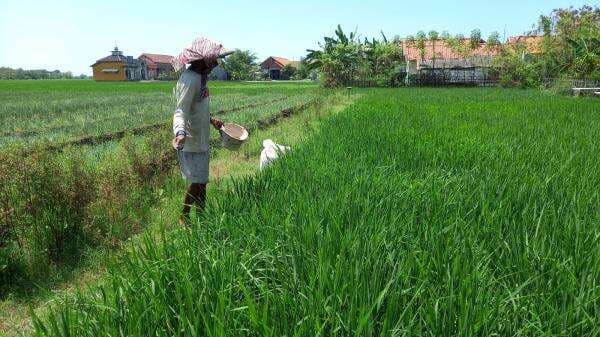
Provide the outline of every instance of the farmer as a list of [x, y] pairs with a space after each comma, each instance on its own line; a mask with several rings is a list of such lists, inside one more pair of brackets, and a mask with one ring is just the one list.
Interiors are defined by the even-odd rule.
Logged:
[[184, 198], [183, 212], [179, 220], [180, 224], [185, 225], [189, 217], [191, 206], [195, 205], [198, 213], [204, 210], [206, 195], [206, 187], [209, 177], [209, 150], [210, 124], [219, 131], [224, 123], [210, 116], [209, 107], [210, 99], [209, 91], [207, 86], [208, 76], [212, 69], [218, 65], [217, 59], [233, 53], [224, 49], [221, 44], [205, 38], [198, 38], [172, 61], [175, 70], [184, 69], [188, 63], [190, 65], [181, 75], [175, 89], [176, 107], [173, 119], [173, 126], [174, 138], [171, 145], [178, 151], [180, 167], [183, 178], [190, 183]]

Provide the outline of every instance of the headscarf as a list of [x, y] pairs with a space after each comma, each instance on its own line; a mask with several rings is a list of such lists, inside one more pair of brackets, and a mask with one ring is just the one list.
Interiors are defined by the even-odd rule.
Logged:
[[202, 59], [217, 59], [225, 50], [222, 44], [204, 37], [200, 37], [196, 39], [177, 56], [172, 60], [172, 64], [175, 70], [178, 71], [185, 68], [186, 64]]

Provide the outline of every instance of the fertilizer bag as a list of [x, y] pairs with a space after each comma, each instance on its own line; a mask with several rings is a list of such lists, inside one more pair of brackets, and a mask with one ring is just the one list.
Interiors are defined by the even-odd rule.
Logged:
[[279, 156], [284, 154], [285, 152], [290, 150], [290, 147], [285, 146], [277, 144], [270, 139], [263, 140], [263, 149], [261, 153], [260, 160], [260, 169], [263, 170], [275, 161]]

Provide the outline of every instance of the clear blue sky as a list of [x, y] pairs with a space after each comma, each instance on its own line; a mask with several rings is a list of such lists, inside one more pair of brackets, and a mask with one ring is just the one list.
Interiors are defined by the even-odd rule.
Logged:
[[540, 14], [548, 14], [553, 8], [598, 4], [594, 1], [560, 0], [531, 0], [477, 1], [465, 0], [443, 1], [339, 0], [267, 1], [220, 0], [216, 1], [196, 0], [157, 1], [119, 0], [85, 1], [65, 0], [43, 1], [37, 0], [23, 1], [3, 0], [0, 12], [0, 66], [21, 67], [27, 69], [45, 68], [91, 74], [90, 66], [95, 60], [107, 55], [116, 42], [126, 55], [139, 56], [142, 52], [176, 54], [197, 36], [204, 35], [220, 41], [228, 48], [251, 49], [260, 59], [273, 55], [296, 59], [304, 55], [307, 48], [315, 48], [324, 35], [331, 35], [339, 22], [347, 32], [356, 29], [363, 36], [378, 36], [381, 29], [388, 37], [414, 35], [419, 30], [469, 34], [473, 28], [480, 28], [484, 38], [494, 30], [509, 36], [530, 30]]

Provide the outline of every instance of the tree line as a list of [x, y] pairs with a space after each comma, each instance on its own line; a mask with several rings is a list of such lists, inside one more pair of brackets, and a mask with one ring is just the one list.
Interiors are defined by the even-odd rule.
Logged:
[[403, 42], [413, 46], [419, 51], [421, 59], [425, 59], [427, 42], [433, 42], [434, 49], [437, 41], [445, 44], [462, 57], [468, 58], [475, 49], [483, 47], [495, 51], [495, 56], [487, 71], [505, 86], [532, 87], [539, 86], [548, 79], [560, 81], [561, 78], [600, 80], [600, 11], [598, 7], [584, 6], [578, 9], [556, 9], [549, 15], [542, 15], [532, 31], [526, 33], [527, 36], [535, 36], [540, 43], [535, 52], [531, 52], [527, 43], [503, 44], [500, 40], [500, 34], [494, 31], [484, 42], [480, 29], [474, 29], [468, 38], [461, 34], [452, 36], [447, 32], [430, 31], [428, 34], [422, 31], [404, 38], [396, 37], [389, 42], [383, 33], [381, 39], [360, 39], [356, 31], [347, 35], [339, 25], [332, 37], [325, 37], [318, 50], [307, 50], [306, 64], [308, 69], [318, 70], [323, 84], [328, 87], [365, 84], [383, 86], [393, 86], [403, 84], [402, 77], [406, 77], [405, 69], [406, 65], [402, 49]]
[[89, 76], [82, 74], [78, 76], [74, 76], [70, 71], [62, 72], [58, 70], [49, 71], [44, 69], [30, 70], [25, 70], [21, 68], [14, 69], [7, 67], [0, 67], [0, 80], [16, 80], [39, 79], [75, 79], [73, 78], [82, 79], [87, 79]]
[[[260, 71], [260, 67], [257, 56], [251, 50], [236, 50], [232, 55], [221, 61], [220, 65], [228, 75], [228, 79], [233, 80], [264, 80], [268, 79], [268, 74]], [[308, 78], [312, 75], [302, 59], [298, 66], [294, 66], [290, 64], [284, 66], [281, 70], [281, 76], [283, 80], [300, 80]]]
[[556, 84], [560, 84], [562, 80], [571, 79], [585, 79], [600, 81], [600, 7], [583, 6], [579, 9], [556, 9], [549, 15], [541, 15], [535, 27], [528, 35], [540, 37], [539, 53], [531, 54], [526, 53], [527, 46], [523, 44], [517, 44], [516, 48], [503, 49], [500, 57], [496, 59], [494, 66], [503, 84], [524, 87], [535, 87], [541, 85], [545, 81], [551, 80]]
[[[209, 80], [217, 80], [222, 79], [220, 72], [225, 71], [227, 80], [240, 81], [256, 80], [256, 81], [269, 79], [269, 74], [261, 71], [258, 59], [255, 53], [250, 50], [238, 50], [226, 58], [219, 61], [220, 69], [215, 69], [209, 76]], [[281, 80], [301, 80], [309, 78], [316, 79], [316, 72], [312, 72], [307, 68], [306, 64], [303, 60], [296, 66], [289, 64], [284, 66], [281, 70]], [[182, 72], [175, 72], [159, 74], [158, 80], [177, 80]]]

